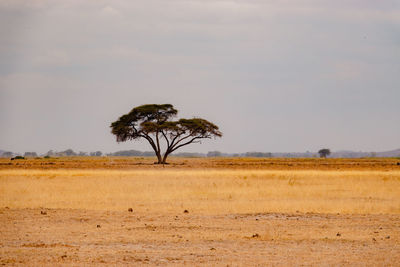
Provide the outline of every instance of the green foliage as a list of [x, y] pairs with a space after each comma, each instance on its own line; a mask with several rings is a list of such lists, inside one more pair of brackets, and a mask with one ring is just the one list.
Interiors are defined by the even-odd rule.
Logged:
[[331, 154], [331, 153], [330, 149], [325, 148], [318, 151], [318, 152], [321, 158], [325, 158]]
[[[187, 119], [181, 119], [177, 121], [170, 120], [176, 116], [178, 111], [170, 104], [148, 104], [133, 108], [128, 114], [123, 115], [116, 121], [111, 124], [111, 131], [116, 137], [117, 142], [123, 142], [129, 140], [135, 140], [140, 138], [144, 138], [150, 143], [158, 158], [158, 163], [164, 163], [168, 155], [181, 147], [192, 143], [196, 143], [200, 139], [216, 137], [221, 137], [222, 134], [216, 125], [204, 119], [199, 118]], [[167, 148], [162, 158], [161, 155], [160, 142], [162, 139], [166, 142]]]
[[220, 137], [222, 136], [222, 134], [218, 129], [218, 127], [214, 124], [204, 119], [198, 118], [194, 118], [192, 119], [180, 119], [177, 124], [179, 130], [192, 133], [196, 135], [204, 136], [205, 137], [209, 135]]
[[[156, 105], [158, 104], [147, 104], [149, 105], [144, 105], [133, 108], [129, 113], [122, 116], [116, 121], [111, 124], [112, 132], [117, 138], [117, 142], [122, 142], [139, 138], [143, 137], [141, 132], [148, 134], [155, 132], [161, 124], [177, 114], [177, 110], [170, 104]], [[140, 129], [136, 128], [140, 127]]]

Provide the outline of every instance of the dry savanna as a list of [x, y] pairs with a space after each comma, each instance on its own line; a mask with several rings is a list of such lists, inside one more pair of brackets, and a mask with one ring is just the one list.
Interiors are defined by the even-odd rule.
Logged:
[[90, 158], [63, 158], [15, 160], [0, 159], [0, 265], [67, 265], [193, 265], [230, 266], [351, 265], [398, 266], [400, 261], [400, 159], [288, 159], [214, 158], [206, 159], [172, 158], [169, 165], [154, 165], [152, 158], [116, 158], [112, 157]]

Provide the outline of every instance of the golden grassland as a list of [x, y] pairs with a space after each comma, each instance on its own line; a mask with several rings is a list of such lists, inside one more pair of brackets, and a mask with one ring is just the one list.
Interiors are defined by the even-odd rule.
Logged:
[[85, 169], [146, 169], [144, 170], [165, 168], [166, 169], [255, 169], [278, 170], [375, 170], [400, 170], [400, 159], [396, 158], [373, 158], [351, 159], [341, 159], [299, 158], [185, 158], [171, 157], [167, 159], [170, 164], [163, 166], [153, 164], [156, 159], [151, 157], [62, 157], [58, 158], [30, 158], [22, 160], [11, 160], [7, 158], [0, 158], [0, 169]]
[[400, 172], [399, 159], [273, 159], [235, 158], [193, 159], [171, 158], [168, 166], [154, 165], [152, 158], [116, 158], [112, 157], [90, 158], [60, 158], [16, 160], [0, 159], [0, 265], [53, 266], [125, 266], [129, 265], [176, 266], [296, 266], [300, 265], [331, 266], [397, 266], [400, 261]]
[[0, 170], [0, 207], [21, 208], [40, 208], [110, 210], [126, 210], [132, 207], [135, 211], [165, 214], [179, 212], [188, 209], [191, 213], [202, 214], [263, 213], [270, 212], [291, 213], [300, 212], [361, 214], [400, 214], [400, 170], [379, 171], [319, 170], [266, 170], [244, 169], [185, 169], [159, 168], [157, 169], [111, 170], [101, 169], [75, 169], [71, 170], [59, 169], [54, 170], [10, 169]]

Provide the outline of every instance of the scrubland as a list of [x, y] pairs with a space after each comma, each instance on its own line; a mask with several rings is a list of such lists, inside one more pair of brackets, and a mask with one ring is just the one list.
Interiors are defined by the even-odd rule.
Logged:
[[0, 263], [14, 265], [80, 265], [143, 265], [282, 265], [369, 265], [396, 266], [400, 260], [400, 168], [396, 159], [322, 160], [316, 159], [199, 159], [172, 159], [172, 164], [164, 166], [152, 165], [149, 159], [108, 159], [62, 158], [58, 159], [37, 159], [15, 162], [0, 160]]

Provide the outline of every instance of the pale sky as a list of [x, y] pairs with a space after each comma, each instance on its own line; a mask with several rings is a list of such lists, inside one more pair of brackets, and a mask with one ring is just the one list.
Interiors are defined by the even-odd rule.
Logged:
[[370, 0], [292, 0], [257, 0], [237, 1], [202, 0], [88, 1], [76, 0], [44, 1], [0, 0], [0, 149], [17, 152], [34, 151], [42, 153], [52, 149], [60, 151], [69, 148], [80, 151], [152, 150], [146, 142], [130, 142], [117, 144], [110, 132], [109, 124], [136, 106], [151, 103], [172, 103], [180, 112], [180, 117], [202, 117], [218, 125], [224, 135], [221, 139], [207, 140], [200, 144], [185, 147], [182, 151], [206, 152], [212, 150], [228, 152], [262, 151], [266, 152], [315, 151], [323, 147], [333, 150], [380, 151], [400, 148], [400, 1]]

